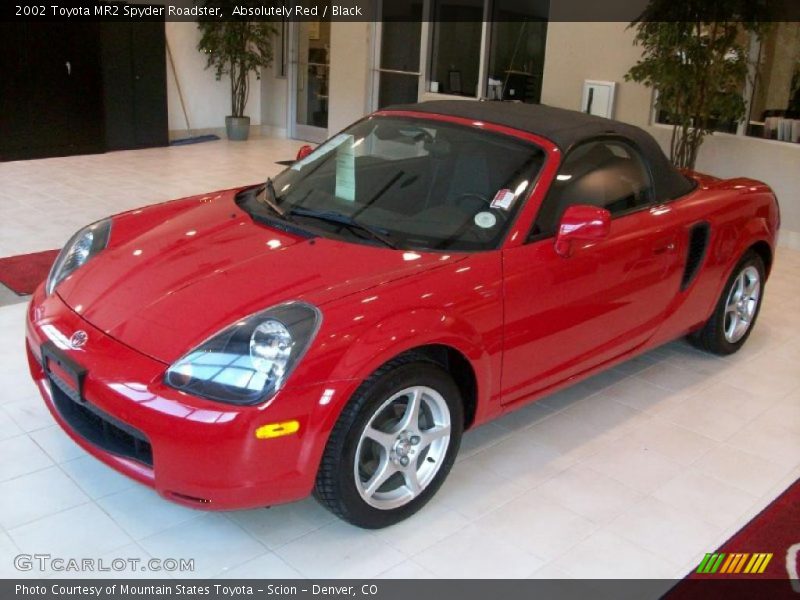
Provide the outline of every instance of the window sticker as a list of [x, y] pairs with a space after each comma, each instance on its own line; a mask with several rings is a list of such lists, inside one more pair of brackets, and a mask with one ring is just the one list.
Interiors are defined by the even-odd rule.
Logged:
[[499, 208], [508, 211], [517, 197], [514, 192], [508, 189], [502, 189], [497, 192], [490, 205], [491, 208]]
[[497, 219], [493, 213], [487, 211], [483, 211], [476, 214], [474, 218], [475, 224], [480, 227], [486, 229], [494, 227], [497, 223]]
[[336, 147], [336, 165], [335, 196], [339, 199], [350, 202], [355, 202], [355, 189], [356, 185], [355, 168], [354, 137], [352, 135], [342, 134], [347, 139]]
[[293, 170], [298, 171], [302, 169], [302, 167], [316, 160], [325, 154], [336, 148], [346, 141], [352, 141], [352, 135], [344, 134], [339, 134], [313, 150], [309, 155], [302, 159], [293, 163], [290, 168]]

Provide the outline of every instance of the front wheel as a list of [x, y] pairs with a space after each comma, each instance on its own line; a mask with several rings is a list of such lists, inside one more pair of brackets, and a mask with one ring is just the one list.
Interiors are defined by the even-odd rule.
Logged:
[[320, 502], [339, 517], [355, 525], [366, 528], [380, 528], [394, 524], [414, 514], [435, 494], [452, 467], [459, 447], [463, 426], [463, 411], [459, 390], [448, 373], [438, 365], [422, 360], [410, 358], [392, 361], [380, 369], [361, 385], [340, 416], [326, 447], [317, 478], [315, 494]]
[[738, 351], [748, 338], [755, 324], [761, 304], [765, 279], [765, 270], [764, 263], [760, 256], [752, 251], [748, 251], [742, 258], [733, 271], [721, 295], [714, 313], [701, 329], [689, 336], [689, 341], [699, 348], [720, 355], [728, 355]]

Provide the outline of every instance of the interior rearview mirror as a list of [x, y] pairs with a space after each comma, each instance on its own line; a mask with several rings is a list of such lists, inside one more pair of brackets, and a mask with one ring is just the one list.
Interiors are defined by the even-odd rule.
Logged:
[[313, 150], [312, 146], [306, 144], [300, 147], [297, 153], [296, 158], [297, 161], [301, 160], [310, 154]]
[[563, 257], [571, 256], [573, 248], [573, 242], [589, 242], [602, 240], [608, 236], [610, 231], [611, 217], [609, 210], [589, 205], [572, 205], [567, 208], [561, 218], [556, 236], [555, 247], [556, 253]]

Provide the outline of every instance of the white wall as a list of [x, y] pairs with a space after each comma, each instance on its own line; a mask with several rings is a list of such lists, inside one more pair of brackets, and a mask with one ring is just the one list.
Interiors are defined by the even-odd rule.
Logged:
[[363, 116], [368, 110], [368, 99], [369, 95], [372, 40], [371, 36], [372, 24], [367, 22], [332, 22], [331, 27], [331, 59], [329, 97], [329, 117], [328, 128], [329, 134], [334, 134]]
[[[273, 65], [262, 71], [262, 77], [260, 83], [260, 95], [261, 123], [263, 135], [282, 138], [287, 137], [288, 101], [288, 90], [289, 84], [288, 77], [277, 77], [278, 65], [273, 61]], [[276, 44], [280, 42], [276, 39]]]
[[[197, 49], [200, 33], [195, 22], [166, 22], [166, 37], [171, 49], [191, 128], [197, 130], [204, 130], [224, 128], [224, 118], [231, 113], [230, 90], [229, 80], [226, 75], [221, 81], [216, 81], [213, 69], [205, 70], [206, 59]], [[181, 107], [176, 84], [176, 74], [167, 60], [167, 85], [169, 129], [172, 137], [178, 136], [187, 129]], [[249, 98], [245, 112], [251, 119], [251, 125], [259, 125], [261, 121], [261, 85], [255, 76], [251, 76]]]
[[[604, 22], [578, 23], [551, 22], [548, 27], [542, 94], [542, 103], [579, 110], [583, 80], [588, 79], [617, 81], [617, 93], [614, 118], [646, 128], [667, 150], [671, 131], [669, 127], [651, 124], [652, 91], [642, 85], [624, 81], [624, 75], [640, 56], [640, 50], [633, 45], [634, 31], [627, 29], [627, 23]], [[782, 222], [781, 243], [800, 249], [800, 198], [797, 191], [800, 187], [800, 145], [725, 134], [715, 134], [706, 138], [700, 150], [696, 166], [699, 171], [722, 177], [748, 176], [765, 182], [773, 188], [781, 204]]]

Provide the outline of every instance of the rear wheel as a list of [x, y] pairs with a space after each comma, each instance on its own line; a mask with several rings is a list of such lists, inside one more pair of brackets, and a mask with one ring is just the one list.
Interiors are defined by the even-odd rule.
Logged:
[[433, 496], [450, 471], [459, 447], [463, 426], [463, 412], [458, 388], [446, 371], [436, 364], [411, 358], [393, 361], [380, 369], [361, 385], [340, 417], [327, 444], [316, 482], [315, 495], [334, 514], [355, 525], [367, 528], [379, 528], [394, 524], [414, 514]]
[[748, 338], [755, 324], [761, 305], [765, 276], [764, 262], [759, 255], [752, 251], [748, 251], [736, 266], [723, 291], [714, 313], [701, 329], [689, 336], [689, 341], [699, 348], [720, 355], [727, 355], [738, 351]]

